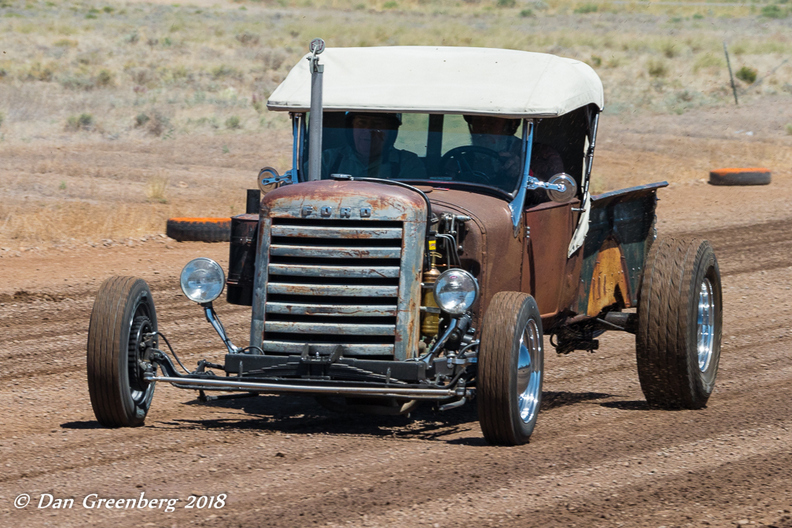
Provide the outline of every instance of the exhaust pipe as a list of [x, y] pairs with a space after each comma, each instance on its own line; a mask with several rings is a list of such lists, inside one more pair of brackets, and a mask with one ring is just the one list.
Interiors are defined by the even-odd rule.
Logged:
[[311, 75], [310, 131], [309, 138], [308, 181], [321, 180], [322, 126], [323, 122], [322, 95], [323, 71], [324, 66], [319, 63], [318, 55], [324, 51], [325, 43], [320, 37], [311, 41], [309, 48], [312, 56], [307, 59], [310, 65]]

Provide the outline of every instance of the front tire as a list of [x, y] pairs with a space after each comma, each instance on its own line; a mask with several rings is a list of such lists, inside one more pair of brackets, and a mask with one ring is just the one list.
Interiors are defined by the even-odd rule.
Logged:
[[[91, 313], [87, 346], [87, 375], [90, 398], [94, 413], [100, 424], [107, 427], [131, 427], [143, 425], [152, 401], [155, 383], [143, 380], [144, 372], [140, 364], [143, 360], [145, 335], [158, 331], [156, 313], [150, 290], [145, 281], [132, 277], [112, 277], [103, 282], [97, 294]], [[153, 344], [156, 348], [156, 336]]]
[[673, 409], [698, 409], [704, 407], [713, 391], [719, 363], [722, 326], [722, 292], [719, 268], [713, 249], [707, 241], [693, 240], [657, 239], [648, 254], [640, 294], [636, 340], [636, 354], [640, 383], [647, 401], [652, 406]]
[[527, 294], [515, 292], [500, 292], [494, 296], [484, 317], [478, 361], [477, 390], [479, 421], [485, 438], [490, 444], [514, 446], [527, 443], [534, 429], [541, 404], [543, 376], [543, 332], [540, 314], [534, 298]]

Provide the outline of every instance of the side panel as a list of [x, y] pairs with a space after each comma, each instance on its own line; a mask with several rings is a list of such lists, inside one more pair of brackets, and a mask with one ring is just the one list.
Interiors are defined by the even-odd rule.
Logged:
[[578, 213], [571, 209], [579, 207], [579, 201], [561, 204], [549, 202], [527, 209], [524, 214], [527, 235], [525, 239], [523, 259], [523, 268], [521, 290], [534, 296], [543, 319], [554, 316], [571, 301], [570, 293], [575, 294], [576, 277], [569, 276], [576, 269], [577, 253], [568, 260], [567, 252], [571, 238], [575, 228]]
[[639, 286], [642, 275], [645, 257], [654, 238], [654, 227], [657, 196], [657, 189], [667, 186], [666, 181], [612, 192], [592, 197], [589, 231], [583, 249], [583, 260], [579, 293], [573, 310], [579, 314], [596, 315], [603, 308], [616, 303], [621, 307], [637, 307]]

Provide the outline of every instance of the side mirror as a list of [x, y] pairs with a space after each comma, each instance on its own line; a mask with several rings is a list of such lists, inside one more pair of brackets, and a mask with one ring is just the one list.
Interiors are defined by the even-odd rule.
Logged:
[[262, 195], [282, 185], [292, 183], [290, 171], [283, 175], [279, 175], [277, 170], [271, 167], [265, 167], [260, 170], [258, 177], [258, 186], [261, 191]]
[[550, 184], [546, 190], [548, 195], [552, 201], [560, 203], [567, 202], [575, 198], [577, 194], [577, 185], [574, 179], [568, 174], [562, 172], [551, 177], [548, 183]]

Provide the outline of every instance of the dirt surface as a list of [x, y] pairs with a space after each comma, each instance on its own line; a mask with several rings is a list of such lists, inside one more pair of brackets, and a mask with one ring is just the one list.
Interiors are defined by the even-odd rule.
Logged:
[[[721, 365], [716, 390], [705, 410], [672, 412], [647, 409], [638, 383], [632, 335], [605, 334], [598, 352], [556, 356], [548, 346], [542, 411], [531, 444], [511, 449], [485, 445], [473, 405], [441, 413], [424, 406], [407, 418], [335, 414], [320, 407], [311, 398], [274, 396], [200, 403], [193, 392], [159, 385], [145, 427], [112, 430], [99, 427], [92, 415], [85, 376], [85, 345], [92, 300], [101, 281], [111, 275], [136, 275], [149, 281], [157, 304], [160, 326], [188, 366], [200, 359], [222, 360], [221, 344], [199, 310], [179, 292], [177, 276], [183, 264], [199, 254], [227, 263], [226, 244], [177, 243], [161, 237], [119, 245], [0, 253], [0, 325], [5, 344], [0, 349], [0, 525], [5, 526], [417, 526], [573, 526], [586, 527], [757, 526], [792, 527], [792, 374], [791, 345], [792, 221], [792, 163], [788, 163], [789, 139], [761, 132], [761, 120], [746, 109], [744, 120], [753, 119], [758, 131], [752, 138], [732, 133], [740, 127], [731, 113], [715, 113], [655, 119], [603, 118], [595, 173], [618, 179], [636, 171], [649, 179], [667, 179], [675, 183], [661, 193], [658, 228], [665, 235], [693, 235], [711, 240], [722, 268], [724, 289], [724, 329]], [[740, 153], [779, 152], [770, 187], [717, 188], [703, 183], [708, 166], [756, 165], [757, 157], [740, 159]], [[217, 309], [234, 342], [246, 341], [250, 310], [219, 302]], [[99, 499], [137, 499], [136, 508], [112, 509], [94, 504]], [[155, 508], [140, 508], [142, 499], [180, 499], [171, 508], [157, 501]], [[15, 499], [26, 492], [32, 500], [26, 508], [16, 508]], [[189, 496], [215, 497], [211, 509]]]

